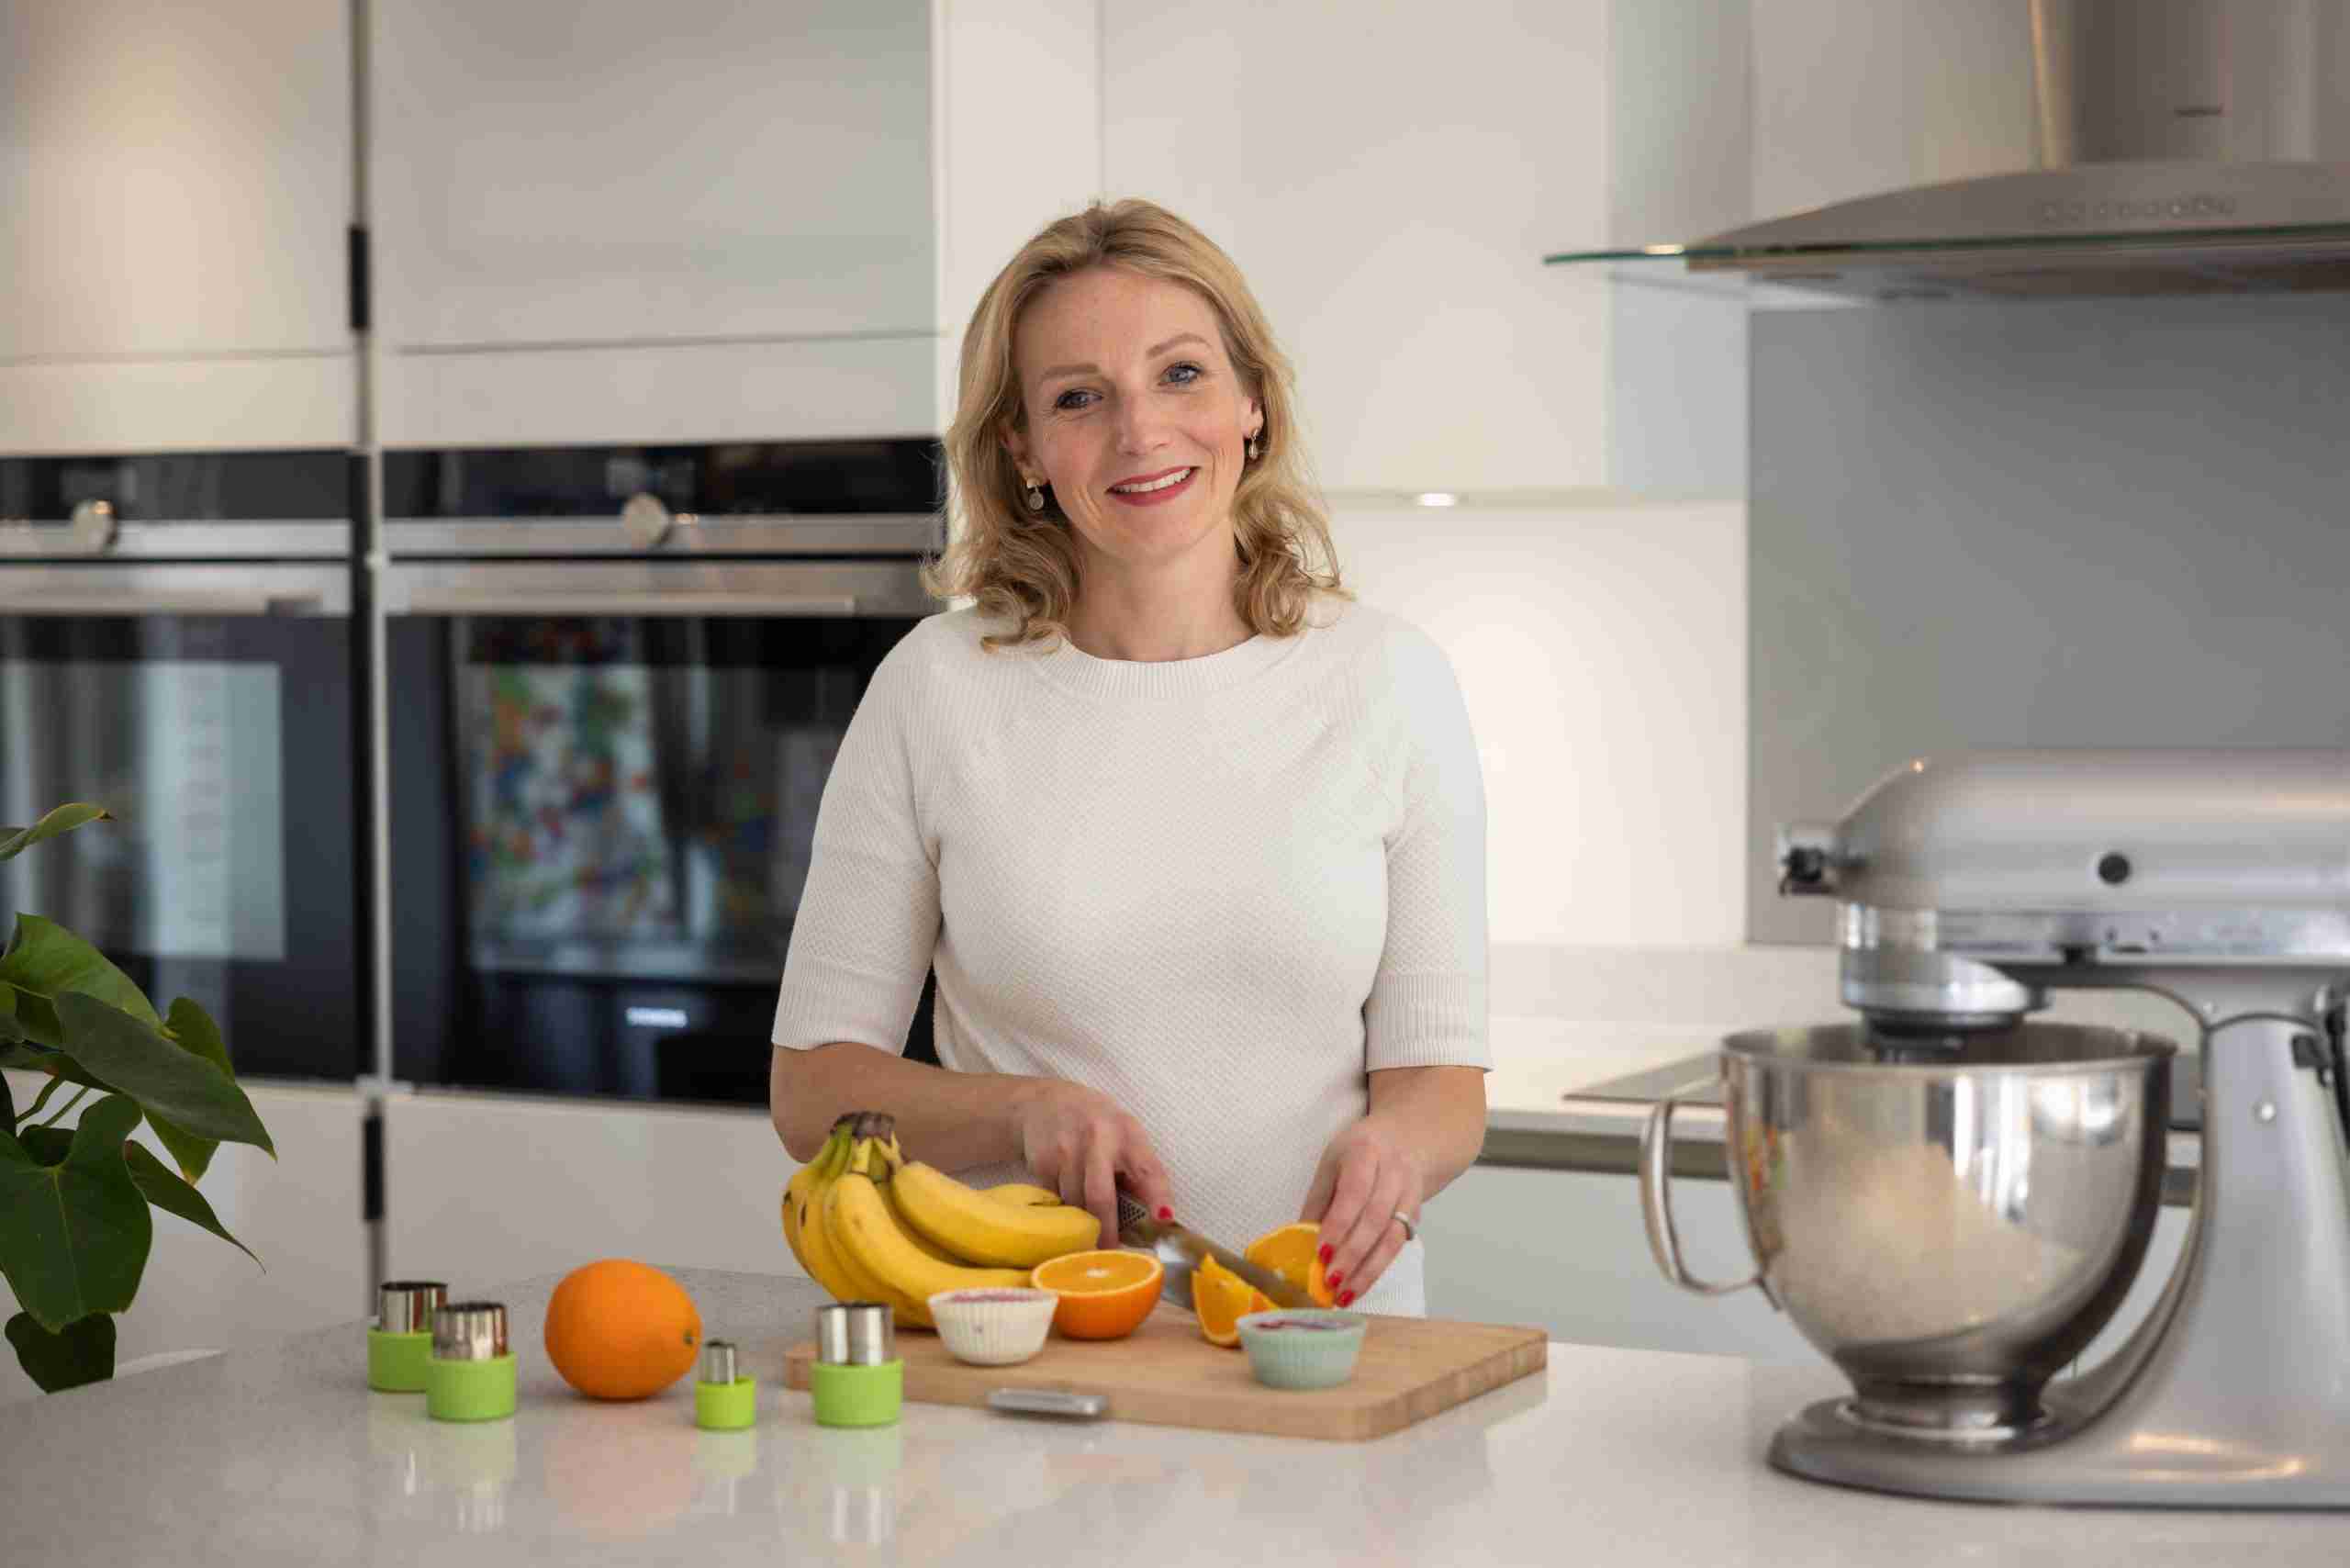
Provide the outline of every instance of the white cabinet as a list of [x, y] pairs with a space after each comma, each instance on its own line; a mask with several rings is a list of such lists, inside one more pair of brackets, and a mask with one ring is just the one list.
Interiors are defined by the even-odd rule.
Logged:
[[931, 368], [936, 330], [930, 0], [800, 0], [745, 6], [733, 0], [482, 6], [465, 0], [408, 0], [375, 8], [374, 222], [387, 444], [475, 444], [897, 434], [934, 429]]
[[392, 1095], [386, 1103], [385, 1167], [388, 1276], [442, 1280], [459, 1293], [541, 1273], [563, 1272], [599, 1258], [626, 1257], [655, 1264], [801, 1275], [779, 1228], [781, 1191], [798, 1166], [785, 1151], [765, 1113], [447, 1092]]
[[9, 168], [0, 237], [0, 453], [346, 446], [353, 438], [355, 401], [346, 288], [346, 231], [352, 208], [351, 67], [347, 7], [301, 0], [231, 0], [198, 6], [151, 0], [0, 1], [0, 140]]
[[1608, 484], [1606, 283], [1590, 272], [1542, 266], [1544, 253], [1606, 232], [1608, 216], [1609, 10], [1600, 0], [1539, 7], [1500, 0], [1453, 0], [1442, 6], [1264, 6], [1230, 0], [1104, 0], [1103, 21], [1104, 183], [1110, 194], [1150, 196], [1189, 218], [1230, 252], [1258, 294], [1300, 374], [1310, 442], [1323, 483], [1335, 491], [1561, 488]]
[[969, 306], [1014, 246], [1048, 218], [1080, 206], [1099, 188], [1099, 29], [1091, 0], [798, 0], [748, 6], [728, 0], [479, 6], [462, 0], [414, 0], [375, 8], [374, 190], [384, 442], [402, 446], [850, 438], [937, 433], [950, 416], [952, 360]]
[[[151, 1208], [154, 1239], [132, 1308], [117, 1318], [117, 1365], [162, 1352], [201, 1349], [237, 1350], [342, 1321], [352, 1325], [353, 1374], [364, 1367], [363, 1319], [369, 1313], [368, 1244], [362, 1206], [363, 1100], [351, 1087], [297, 1087], [247, 1081], [243, 1086], [275, 1145], [276, 1159], [244, 1145], [222, 1145], [198, 1188], [226, 1227], [258, 1256], [260, 1262], [191, 1223]], [[8, 1349], [0, 1350], [0, 1402], [39, 1394]], [[8, 1082], [17, 1106], [28, 1106], [42, 1080], [11, 1072]], [[0, 1320], [18, 1310], [5, 1283], [0, 1283]], [[144, 1126], [133, 1137], [171, 1163]]]
[[[1427, 1304], [1432, 1316], [1543, 1327], [1558, 1340], [1617, 1347], [1740, 1355], [1782, 1362], [1816, 1361], [1816, 1353], [1757, 1291], [1708, 1299], [1683, 1292], [1663, 1279], [1650, 1253], [1635, 1181], [1628, 1175], [1557, 1171], [1480, 1165], [1472, 1168], [1427, 1206], [1425, 1224]], [[1729, 1281], [1753, 1271], [1743, 1232], [1726, 1182], [1686, 1180], [1673, 1183], [1674, 1210], [1686, 1265], [1702, 1276]]]

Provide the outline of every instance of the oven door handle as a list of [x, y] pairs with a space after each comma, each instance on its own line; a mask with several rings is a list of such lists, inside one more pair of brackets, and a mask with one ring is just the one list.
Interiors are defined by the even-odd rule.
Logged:
[[387, 606], [388, 612], [424, 615], [571, 617], [599, 615], [635, 617], [720, 616], [768, 617], [856, 617], [861, 605], [856, 595], [764, 596], [754, 593], [600, 590], [554, 591], [452, 588], [443, 589], [420, 588], [400, 595]]
[[236, 618], [336, 615], [344, 613], [339, 606], [330, 607], [322, 594], [154, 593], [125, 592], [115, 594], [11, 592], [0, 588], [0, 613], [29, 617], [190, 616]]

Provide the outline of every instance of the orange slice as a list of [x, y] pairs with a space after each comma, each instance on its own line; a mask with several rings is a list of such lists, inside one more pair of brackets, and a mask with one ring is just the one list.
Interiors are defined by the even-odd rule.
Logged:
[[1232, 1349], [1239, 1346], [1238, 1318], [1250, 1312], [1273, 1310], [1276, 1304], [1211, 1258], [1203, 1260], [1192, 1276], [1192, 1304], [1203, 1338], [1213, 1344]]
[[1318, 1224], [1300, 1222], [1281, 1226], [1257, 1238], [1245, 1250], [1245, 1259], [1280, 1275], [1291, 1283], [1303, 1290], [1316, 1305], [1329, 1308], [1336, 1298], [1326, 1278], [1319, 1250], [1321, 1245]]
[[1070, 1253], [1038, 1265], [1032, 1271], [1032, 1284], [1059, 1296], [1053, 1325], [1064, 1336], [1078, 1338], [1118, 1338], [1133, 1332], [1156, 1306], [1163, 1288], [1164, 1271], [1155, 1254], [1133, 1250], [1100, 1249]]

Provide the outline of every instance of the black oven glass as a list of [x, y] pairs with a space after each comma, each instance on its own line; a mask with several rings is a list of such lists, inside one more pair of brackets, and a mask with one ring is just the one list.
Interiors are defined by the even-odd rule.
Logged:
[[235, 524], [296, 520], [341, 520], [349, 515], [349, 456], [341, 451], [285, 451], [259, 453], [154, 453], [0, 457], [0, 520], [62, 520], [85, 501], [105, 501], [121, 521], [218, 521]]
[[[395, 1075], [419, 1083], [676, 1101], [765, 1103], [770, 1023], [824, 782], [848, 722], [880, 659], [914, 623], [912, 619], [697, 616], [543, 618], [398, 615], [389, 622], [389, 652]], [[909, 1047], [915, 1059], [932, 1060], [924, 995]]]
[[0, 616], [0, 821], [22, 825], [55, 805], [84, 800], [104, 804], [117, 820], [94, 823], [0, 864], [0, 915], [44, 915], [91, 941], [164, 1009], [179, 995], [199, 1002], [219, 1024], [239, 1073], [349, 1081], [363, 1072], [355, 1024], [349, 623], [340, 616]]

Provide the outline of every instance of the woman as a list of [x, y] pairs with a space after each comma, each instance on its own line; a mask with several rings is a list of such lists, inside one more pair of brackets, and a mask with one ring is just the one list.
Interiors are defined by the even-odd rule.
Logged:
[[[1378, 1312], [1423, 1313], [1420, 1206], [1473, 1161], [1483, 1141], [1486, 1047], [1483, 801], [1473, 740], [1449, 663], [1427, 636], [1343, 590], [1304, 469], [1289, 367], [1237, 267], [1198, 230], [1152, 204], [1129, 200], [1052, 223], [1016, 254], [981, 298], [962, 344], [958, 411], [946, 442], [959, 535], [931, 575], [932, 590], [977, 603], [923, 622], [884, 659], [853, 720], [824, 792], [773, 1033], [771, 1113], [789, 1152], [805, 1161], [845, 1110], [889, 1110], [909, 1151], [978, 1183], [1032, 1179], [1093, 1210], [1114, 1238], [1117, 1189], [1234, 1246], [1298, 1216], [1321, 1223], [1325, 1267], [1341, 1301]], [[912, 1008], [934, 969], [934, 1036], [943, 1070], [901, 1059]]]

